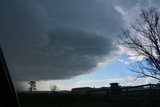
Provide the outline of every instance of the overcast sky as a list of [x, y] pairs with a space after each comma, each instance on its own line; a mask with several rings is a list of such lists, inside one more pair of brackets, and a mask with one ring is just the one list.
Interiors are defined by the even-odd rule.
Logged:
[[0, 45], [2, 46], [9, 69], [13, 78], [15, 81], [44, 80], [57, 80], [70, 79], [76, 76], [87, 74], [94, 72], [110, 63], [112, 63], [120, 53], [123, 53], [124, 49], [117, 47], [118, 37], [121, 33], [121, 29], [129, 28], [129, 23], [132, 23], [137, 18], [139, 13], [141, 9], [146, 9], [151, 6], [159, 8], [159, 0], [0, 0]]

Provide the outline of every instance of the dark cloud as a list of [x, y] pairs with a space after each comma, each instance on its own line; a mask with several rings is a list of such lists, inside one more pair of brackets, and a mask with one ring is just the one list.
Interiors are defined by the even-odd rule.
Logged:
[[48, 1], [40, 0], [1, 0], [0, 7], [1, 16], [0, 19], [0, 42], [4, 51], [7, 62], [12, 75], [15, 80], [31, 80], [58, 79], [62, 79], [71, 78], [71, 77], [88, 73], [98, 66], [98, 64], [104, 62], [108, 57], [108, 60], [112, 59], [110, 56], [114, 54], [116, 47], [113, 45], [120, 30], [119, 30], [122, 26], [120, 15], [114, 8], [111, 1], [87, 0], [46, 0]]
[[74, 31], [73, 29], [69, 30], [67, 30], [61, 29], [63, 30], [58, 30], [53, 32], [48, 35], [50, 41], [46, 45], [41, 48], [34, 50], [27, 50], [28, 52], [24, 53], [27, 55], [23, 56], [24, 54], [19, 55], [21, 61], [20, 64], [18, 60], [16, 69], [14, 66], [16, 73], [21, 75], [16, 77], [19, 79], [23, 79], [25, 80], [32, 79], [42, 79], [40, 78], [47, 79], [62, 79], [69, 78], [73, 76], [80, 75], [86, 73], [91, 72], [92, 69], [96, 67], [99, 62], [101, 62], [105, 61], [105, 57], [110, 54], [113, 49], [113, 47], [108, 39], [102, 36], [101, 36], [80, 31]]

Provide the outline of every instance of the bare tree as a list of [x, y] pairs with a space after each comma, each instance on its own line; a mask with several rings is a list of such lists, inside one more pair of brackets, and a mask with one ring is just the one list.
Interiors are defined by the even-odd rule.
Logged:
[[52, 92], [56, 92], [58, 89], [57, 85], [53, 85], [55, 84], [51, 85], [50, 84], [50, 89]]
[[31, 86], [29, 88], [30, 92], [34, 92], [32, 91], [36, 90], [36, 81], [31, 81], [27, 83]]
[[124, 46], [128, 48], [134, 52], [137, 56], [139, 56], [143, 57], [143, 59], [142, 61], [138, 61], [136, 65], [131, 67], [131, 71], [132, 71], [136, 73], [138, 77], [149, 77], [154, 78], [158, 80], [160, 80], [160, 20], [159, 22], [160, 15], [160, 11], [157, 9], [152, 7], [147, 10], [141, 10], [141, 14], [139, 19], [137, 19], [135, 24], [131, 24], [131, 28], [122, 32], [124, 33], [122, 34], [120, 43]]

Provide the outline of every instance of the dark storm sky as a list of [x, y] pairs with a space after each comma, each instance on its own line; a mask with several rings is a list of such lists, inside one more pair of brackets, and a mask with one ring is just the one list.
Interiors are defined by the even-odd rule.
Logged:
[[121, 6], [126, 10], [131, 9], [139, 4], [140, 7], [148, 6], [150, 2], [143, 3], [142, 1], [134, 0], [134, 4], [132, 0], [129, 1], [127, 0], [122, 1], [116, 0], [61, 0], [0, 0], [0, 43], [4, 51], [7, 63], [10, 71], [12, 75], [15, 80], [39, 80], [60, 79], [64, 79], [88, 73], [93, 71], [97, 68], [99, 63], [107, 62], [107, 60], [113, 59], [116, 55], [117, 48], [115, 44], [117, 41], [117, 36], [121, 33], [120, 29], [124, 27], [125, 22], [121, 14], [114, 6]]

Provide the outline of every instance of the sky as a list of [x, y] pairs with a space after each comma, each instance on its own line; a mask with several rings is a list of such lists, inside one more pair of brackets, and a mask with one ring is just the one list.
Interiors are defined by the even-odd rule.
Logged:
[[135, 85], [149, 83], [156, 83], [157, 81], [150, 78], [139, 79], [135, 81], [134, 74], [129, 71], [128, 66], [129, 66], [142, 58], [135, 58], [132, 52], [124, 47], [117, 44], [119, 40], [119, 36], [122, 32], [122, 29], [126, 29], [130, 27], [130, 23], [133, 23], [139, 16], [141, 9], [146, 9], [150, 7], [154, 7], [159, 8], [160, 3], [159, 0], [0, 0], [0, 13], [1, 11], [0, 20], [0, 44], [3, 50], [7, 64], [16, 88], [20, 90], [27, 90], [29, 86], [28, 86], [27, 82], [33, 80], [37, 81], [37, 90], [49, 90], [49, 87], [54, 84], [57, 85], [60, 90], [69, 90], [75, 87], [102, 87], [109, 86], [109, 83], [114, 82], [118, 82], [122, 85]]

